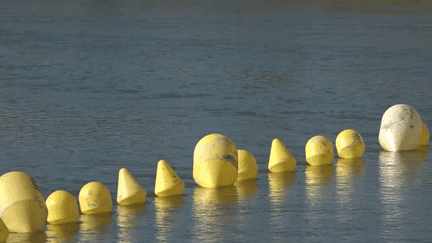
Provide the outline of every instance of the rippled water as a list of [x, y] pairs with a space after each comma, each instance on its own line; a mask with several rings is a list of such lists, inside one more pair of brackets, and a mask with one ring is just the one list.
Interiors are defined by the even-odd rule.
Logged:
[[[432, 43], [431, 6], [411, 4], [366, 4], [284, 1], [135, 1], [129, 0], [33, 1], [0, 1], [0, 174], [15, 170], [27, 172], [39, 183], [45, 198], [57, 189], [68, 190], [77, 197], [80, 189], [87, 182], [97, 180], [107, 185], [115, 200], [119, 169], [126, 166], [149, 194], [146, 205], [136, 207], [114, 206], [109, 217], [82, 217], [77, 225], [61, 227], [47, 225], [46, 231], [33, 234], [10, 234], [7, 242], [264, 242], [377, 242], [430, 241], [432, 185], [429, 151], [394, 153], [381, 151], [378, 141], [378, 132], [382, 113], [393, 104], [406, 103], [416, 107], [426, 125], [432, 128], [432, 116], [429, 108], [432, 104]], [[256, 179], [235, 187], [209, 190], [198, 187], [192, 179], [192, 158], [194, 146], [202, 136], [215, 132], [227, 135], [241, 148], [251, 151], [257, 160], [260, 171]], [[363, 159], [355, 161], [334, 160], [332, 167], [316, 168], [307, 166], [304, 156], [304, 145], [314, 135], [324, 135], [334, 142], [338, 132], [351, 127], [362, 134], [367, 147]], [[154, 198], [155, 163], [165, 158], [187, 185], [182, 197], [168, 199]], [[267, 165], [271, 142], [274, 137], [280, 138], [299, 162], [294, 174], [268, 174]]]

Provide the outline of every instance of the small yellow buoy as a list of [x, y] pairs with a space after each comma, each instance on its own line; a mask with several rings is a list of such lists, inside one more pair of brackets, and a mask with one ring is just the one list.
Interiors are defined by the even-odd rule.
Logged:
[[338, 152], [339, 157], [348, 159], [353, 158], [361, 158], [365, 150], [365, 144], [364, 144], [362, 136], [356, 131], [352, 129], [346, 129], [339, 133], [336, 139], [336, 148]]
[[233, 185], [238, 176], [238, 153], [235, 144], [227, 136], [219, 134], [211, 134], [204, 137], [196, 144], [193, 159], [193, 177], [196, 183], [202, 187], [213, 188], [223, 186]]
[[256, 176], [258, 172], [258, 167], [256, 161], [254, 157], [249, 151], [243, 149], [239, 149], [241, 150], [238, 150], [238, 176], [237, 181], [245, 180], [247, 179], [256, 178]]
[[118, 183], [117, 200], [118, 205], [127, 205], [140, 204], [145, 203], [147, 193], [138, 183], [132, 175], [129, 170], [125, 168], [121, 168], [119, 171]]
[[334, 158], [334, 153], [333, 146], [330, 140], [324, 136], [322, 136], [318, 135], [313, 137], [309, 139], [306, 145], [305, 150], [306, 161], [311, 165], [315, 166], [316, 165], [320, 165], [331, 164]]
[[269, 160], [268, 168], [270, 172], [281, 172], [294, 171], [297, 163], [296, 159], [293, 156], [284, 145], [280, 139], [276, 138], [275, 137], [272, 142]]
[[398, 104], [394, 105], [385, 111], [382, 118], [381, 123], [379, 134], [379, 142], [382, 148], [388, 151], [396, 151], [413, 150], [417, 148], [419, 144], [421, 129], [421, 118], [418, 112], [411, 106], [404, 104]]
[[163, 197], [175, 195], [181, 195], [183, 192], [185, 186], [183, 181], [181, 179], [171, 167], [165, 160], [159, 160], [157, 167], [157, 171], [155, 185], [155, 194], [159, 197]]
[[38, 231], [42, 230], [46, 223], [48, 211], [39, 186], [33, 178], [24, 172], [14, 171], [6, 173], [0, 177], [0, 217], [10, 232], [17, 232], [24, 233]]
[[49, 195], [46, 201], [46, 205], [48, 209], [48, 216], [47, 221], [51, 224], [62, 224], [74, 222], [77, 222], [79, 215], [79, 211], [77, 202], [74, 196], [70, 193], [66, 191], [62, 190], [57, 190]]
[[430, 134], [428, 129], [425, 123], [423, 122], [422, 121], [421, 132], [421, 133], [419, 141], [419, 146], [427, 146], [429, 142], [430, 138]]
[[112, 205], [112, 200], [110, 192], [108, 188], [102, 183], [93, 181], [88, 183], [81, 188], [79, 195], [79, 202], [82, 213], [88, 215], [93, 214], [106, 213], [111, 211]]

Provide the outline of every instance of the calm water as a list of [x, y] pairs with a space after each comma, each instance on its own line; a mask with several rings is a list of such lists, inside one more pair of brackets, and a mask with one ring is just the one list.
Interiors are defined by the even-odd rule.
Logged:
[[[428, 127], [432, 129], [432, 21], [432, 5], [360, 4], [282, 1], [188, 1], [113, 0], [39, 1], [0, 1], [0, 174], [15, 170], [27, 172], [39, 183], [45, 198], [57, 189], [68, 190], [77, 197], [80, 189], [87, 182], [97, 180], [107, 185], [115, 200], [119, 168], [126, 167], [150, 194], [144, 207], [114, 207], [109, 218], [81, 217], [79, 223], [68, 228], [47, 226], [45, 232], [31, 235], [10, 234], [7, 242], [315, 242], [426, 242], [432, 239], [432, 171], [430, 151], [395, 153], [382, 152], [377, 139], [382, 113], [393, 104], [406, 103], [415, 107]], [[230, 137], [238, 147], [252, 151], [261, 170], [256, 179], [238, 186], [212, 190], [199, 188], [192, 179], [192, 154], [197, 140], [210, 133], [221, 133]], [[304, 146], [313, 135], [325, 135], [334, 142], [339, 131], [351, 127], [362, 134], [367, 148], [363, 158], [352, 163], [335, 159], [332, 166], [320, 169], [310, 167], [305, 163]], [[170, 199], [154, 198], [154, 185], [157, 161], [164, 158], [187, 184], [183, 197]], [[271, 142], [274, 137], [279, 137], [298, 160], [295, 174], [268, 174], [267, 165]]]

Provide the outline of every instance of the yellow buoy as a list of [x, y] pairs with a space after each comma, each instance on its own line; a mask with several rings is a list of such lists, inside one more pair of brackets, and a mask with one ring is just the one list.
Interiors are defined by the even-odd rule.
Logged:
[[163, 197], [175, 195], [181, 195], [183, 192], [185, 186], [183, 181], [181, 179], [171, 167], [165, 160], [159, 160], [157, 167], [157, 171], [155, 185], [155, 194], [159, 197]]
[[127, 205], [140, 204], [145, 203], [147, 193], [138, 183], [132, 175], [129, 170], [125, 168], [121, 168], [119, 171], [118, 183], [117, 200], [118, 205]]
[[33, 178], [24, 172], [14, 171], [6, 173], [0, 177], [0, 217], [11, 233], [12, 232], [17, 232], [24, 233], [42, 230], [46, 223], [48, 211], [39, 186]]
[[309, 139], [306, 145], [305, 150], [306, 161], [311, 165], [315, 166], [316, 165], [320, 165], [331, 164], [334, 158], [334, 153], [333, 146], [330, 140], [324, 136], [319, 135], [313, 137]]
[[270, 172], [281, 172], [294, 171], [297, 163], [296, 159], [293, 156], [284, 145], [280, 139], [276, 138], [275, 137], [272, 142], [269, 160], [268, 168]]
[[241, 150], [238, 150], [238, 176], [237, 181], [238, 181], [255, 178], [258, 172], [258, 167], [256, 161], [254, 157], [249, 151], [243, 149], [239, 149]]
[[196, 183], [202, 187], [213, 188], [223, 186], [233, 185], [238, 176], [238, 153], [235, 144], [227, 136], [219, 134], [209, 134], [201, 139], [196, 145], [195, 147], [193, 159], [193, 177]]
[[419, 146], [427, 146], [429, 142], [430, 138], [430, 134], [428, 129], [425, 123], [423, 121], [422, 123], [420, 137], [419, 142]]
[[48, 216], [47, 221], [51, 224], [62, 224], [74, 222], [77, 222], [79, 215], [79, 211], [77, 202], [74, 196], [70, 193], [66, 191], [62, 190], [57, 190], [49, 195], [46, 201], [46, 205], [48, 209]]
[[9, 231], [7, 227], [1, 218], [0, 219], [0, 242], [5, 242], [8, 237], [9, 233]]
[[79, 202], [82, 213], [90, 215], [92, 214], [107, 213], [111, 211], [112, 205], [112, 200], [110, 192], [108, 188], [102, 183], [93, 181], [88, 183], [81, 188], [79, 195]]
[[388, 151], [396, 151], [413, 150], [417, 148], [419, 144], [421, 129], [421, 118], [418, 112], [411, 106], [404, 104], [397, 104], [387, 109], [382, 118], [381, 123], [379, 134], [379, 142], [382, 148]]
[[339, 157], [348, 159], [353, 158], [361, 158], [365, 150], [365, 144], [364, 144], [362, 136], [356, 131], [352, 129], [346, 129], [339, 133], [336, 139], [336, 148], [338, 152]]

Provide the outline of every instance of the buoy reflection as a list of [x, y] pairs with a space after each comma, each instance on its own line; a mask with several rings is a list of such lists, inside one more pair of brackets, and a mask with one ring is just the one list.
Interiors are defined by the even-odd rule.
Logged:
[[47, 236], [45, 232], [43, 231], [35, 231], [37, 232], [27, 233], [16, 233], [10, 232], [6, 242], [17, 243], [25, 243], [42, 242], [46, 242], [47, 240]]
[[256, 179], [250, 179], [246, 180], [238, 181], [234, 184], [237, 190], [237, 195], [238, 197], [237, 202], [241, 205], [247, 205], [251, 203], [255, 197], [256, 191], [258, 186], [257, 183]]
[[157, 239], [162, 242], [169, 242], [174, 241], [171, 236], [174, 229], [178, 221], [179, 214], [180, 210], [183, 206], [184, 200], [182, 195], [175, 195], [177, 196], [161, 197], [155, 197], [156, 215], [156, 221], [158, 232]]
[[105, 233], [109, 231], [109, 225], [112, 221], [112, 217], [110, 213], [100, 213], [102, 214], [87, 215], [83, 215], [85, 214], [80, 215], [80, 221], [81, 221], [79, 233], [80, 233], [80, 242], [95, 242], [108, 239], [104, 239], [109, 236]]
[[359, 158], [347, 159], [339, 158], [336, 164], [337, 186], [337, 191], [338, 195], [342, 196], [347, 194], [351, 194], [353, 191], [353, 178], [356, 176], [360, 176], [363, 172], [364, 162], [363, 158]]
[[146, 208], [146, 204], [135, 204], [133, 205], [124, 206], [120, 205], [117, 205], [117, 215], [118, 237], [120, 243], [125, 242], [133, 242], [136, 238], [133, 237], [133, 228], [142, 222]]
[[196, 241], [201, 242], [213, 242], [218, 239], [221, 239], [225, 228], [229, 226], [229, 223], [234, 221], [233, 219], [237, 214], [235, 205], [237, 198], [237, 189], [233, 186], [225, 186], [227, 187], [209, 188], [198, 187], [194, 188], [193, 205], [194, 233], [194, 237], [197, 237]]
[[76, 222], [71, 222], [73, 223], [59, 224], [47, 224], [46, 229], [46, 234], [48, 238], [48, 242], [76, 242], [77, 240], [77, 233], [79, 229], [78, 223]]

